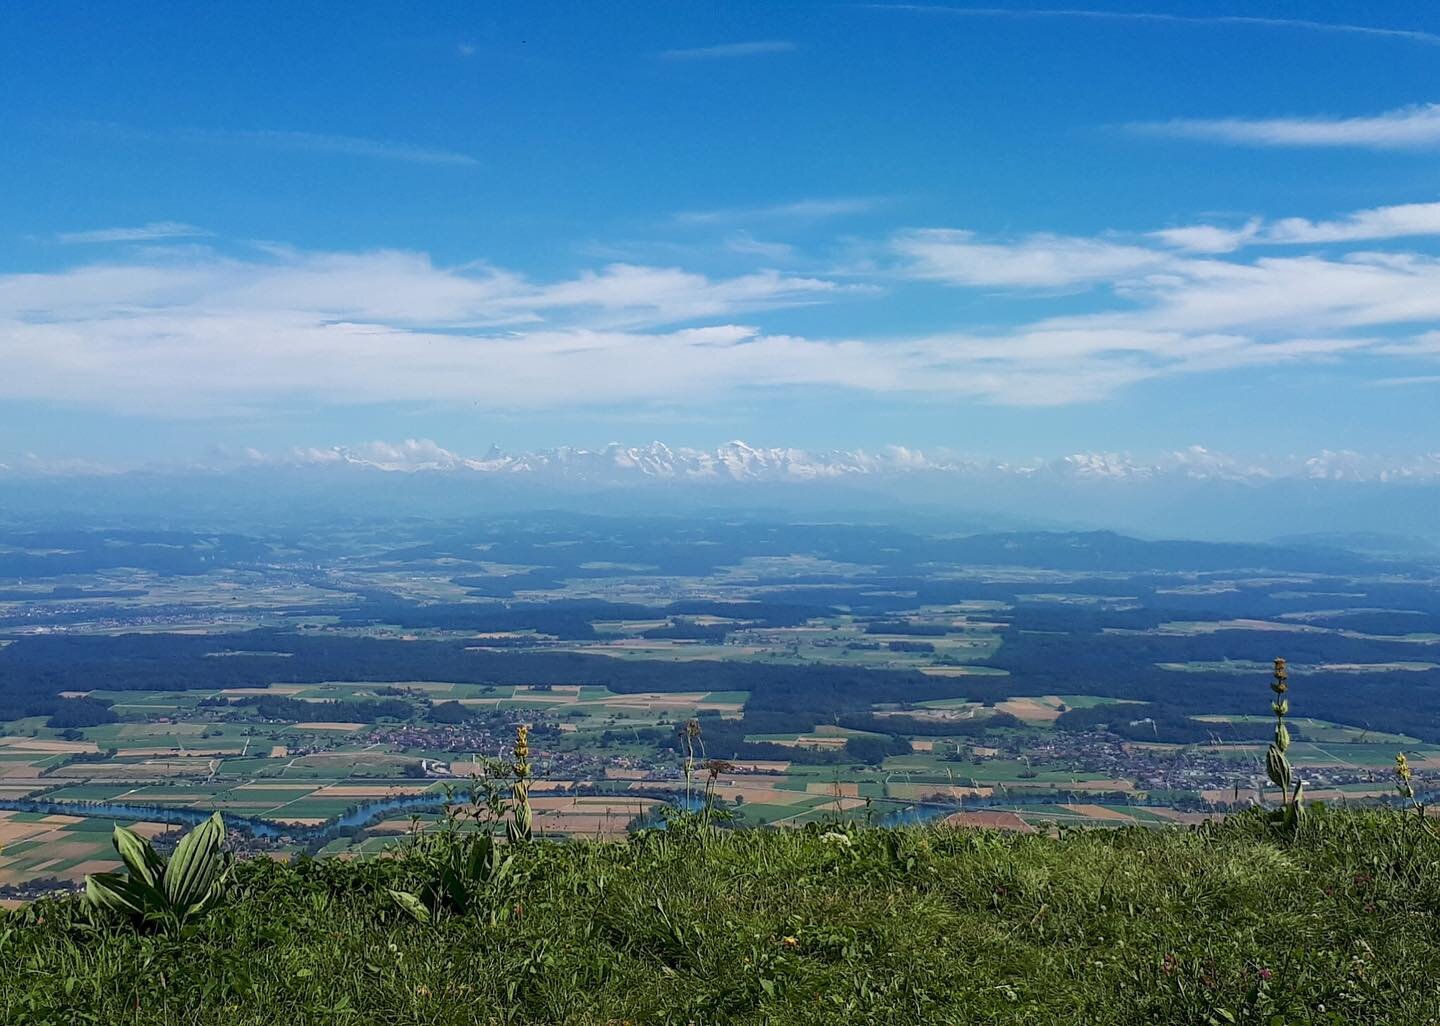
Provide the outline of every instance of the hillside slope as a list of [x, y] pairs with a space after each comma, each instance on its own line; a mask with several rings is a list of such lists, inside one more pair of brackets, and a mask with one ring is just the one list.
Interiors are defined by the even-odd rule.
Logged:
[[1389, 812], [1315, 812], [1296, 839], [1280, 838], [1254, 816], [1193, 830], [1070, 833], [1058, 839], [947, 829], [702, 833], [682, 828], [617, 844], [535, 842], [518, 846], [510, 875], [471, 913], [424, 926], [402, 914], [385, 889], [418, 886], [424, 865], [415, 855], [364, 862], [241, 862], [229, 900], [187, 936], [142, 935], [120, 924], [92, 928], [79, 900], [57, 898], [0, 918], [0, 1021], [8, 1023], [354, 1023], [1084, 1023], [1427, 1023], [1438, 1015], [1440, 840], [1413, 817]]

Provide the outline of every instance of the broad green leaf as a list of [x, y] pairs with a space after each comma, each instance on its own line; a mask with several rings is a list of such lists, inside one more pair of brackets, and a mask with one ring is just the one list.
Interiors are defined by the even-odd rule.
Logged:
[[114, 830], [111, 842], [127, 867], [132, 878], [137, 879], [150, 887], [157, 887], [165, 864], [156, 853], [149, 841], [139, 836], [127, 828], [117, 825]]
[[170, 905], [177, 910], [186, 910], [205, 901], [214, 887], [221, 868], [220, 845], [224, 837], [224, 827], [220, 812], [216, 813], [193, 829], [182, 839], [172, 855], [163, 875], [164, 890]]
[[388, 893], [400, 908], [406, 912], [419, 922], [426, 924], [430, 923], [432, 918], [429, 910], [416, 895], [406, 892], [390, 889]]
[[139, 880], [125, 877], [117, 873], [88, 874], [85, 879], [85, 892], [87, 900], [97, 907], [115, 910], [137, 917], [144, 916], [160, 898], [159, 892]]

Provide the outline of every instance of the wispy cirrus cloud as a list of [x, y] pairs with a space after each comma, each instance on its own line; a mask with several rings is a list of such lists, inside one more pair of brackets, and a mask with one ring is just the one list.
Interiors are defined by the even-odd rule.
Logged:
[[856, 5], [875, 10], [951, 15], [979, 18], [1045, 19], [1079, 19], [1100, 21], [1141, 22], [1164, 24], [1257, 27], [1346, 34], [1404, 41], [1426, 45], [1440, 45], [1440, 34], [1425, 31], [1348, 23], [1274, 17], [1234, 15], [1184, 15], [1161, 12], [1119, 11], [1067, 8], [1007, 8], [912, 4], [862, 4]]
[[180, 222], [168, 221], [158, 221], [132, 227], [122, 227], [55, 233], [54, 240], [63, 244], [87, 244], [153, 241], [178, 238], [207, 236], [211, 233], [195, 226]]
[[1277, 147], [1361, 148], [1387, 150], [1428, 149], [1440, 147], [1440, 104], [1430, 103], [1404, 107], [1376, 115], [1340, 117], [1221, 118], [1213, 119], [1175, 119], [1167, 121], [1133, 123], [1127, 128], [1139, 133], [1243, 145]]
[[229, 129], [223, 130], [203, 130], [194, 129], [183, 132], [184, 138], [295, 151], [322, 153], [432, 165], [475, 166], [480, 163], [475, 157], [457, 151], [413, 145], [405, 143], [351, 136], [294, 131]]
[[794, 42], [786, 40], [758, 40], [714, 45], [702, 47], [663, 50], [655, 54], [659, 59], [670, 61], [721, 60], [778, 54], [796, 50], [797, 46]]
[[684, 211], [674, 214], [671, 219], [674, 224], [685, 226], [751, 222], [815, 222], [869, 213], [886, 203], [885, 197], [853, 197], [811, 198], [783, 203], [749, 207], [735, 207], [693, 211]]
[[67, 130], [101, 138], [136, 142], [175, 141], [189, 143], [243, 146], [296, 152], [325, 153], [363, 158], [433, 165], [478, 166], [480, 161], [471, 155], [450, 149], [417, 145], [406, 142], [368, 138], [350, 135], [271, 129], [205, 128], [190, 127], [153, 129], [113, 122], [78, 122], [62, 126]]

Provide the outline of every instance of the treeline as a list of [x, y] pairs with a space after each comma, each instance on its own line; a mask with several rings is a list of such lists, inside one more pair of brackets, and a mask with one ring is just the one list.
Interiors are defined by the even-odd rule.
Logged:
[[[1268, 741], [1275, 730], [1272, 722], [1214, 722], [1198, 720], [1172, 707], [1154, 703], [1126, 703], [1105, 703], [1105, 704], [1063, 712], [1054, 723], [1055, 729], [1074, 731], [1104, 730], [1128, 740], [1161, 742], [1176, 744], [1201, 744], [1209, 742]], [[1304, 740], [1302, 728], [1291, 727], [1290, 732], [1293, 739]]]
[[407, 720], [414, 715], [416, 708], [412, 703], [399, 699], [359, 700], [331, 700], [309, 701], [280, 696], [246, 696], [234, 705], [252, 710], [254, 716], [267, 721], [301, 722], [322, 721], [372, 723], [382, 719]]
[[938, 719], [899, 715], [878, 716], [870, 713], [845, 715], [838, 718], [838, 725], [848, 729], [860, 730], [900, 737], [920, 736], [939, 737], [978, 737], [998, 729], [1027, 729], [1023, 721], [1008, 713], [998, 712], [988, 716], [965, 719]]
[[[116, 722], [119, 717], [113, 712], [110, 701], [86, 697], [55, 699], [48, 716], [47, 725], [52, 728], [62, 729], [85, 728]], [[42, 700], [34, 709], [44, 710], [46, 703]], [[45, 715], [44, 711], [35, 711], [30, 715]]]

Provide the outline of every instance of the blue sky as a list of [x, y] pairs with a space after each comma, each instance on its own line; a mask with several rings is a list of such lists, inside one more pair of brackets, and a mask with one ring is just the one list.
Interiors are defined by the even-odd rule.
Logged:
[[113, 462], [200, 458], [212, 448], [264, 451], [423, 437], [457, 451], [652, 440], [706, 447], [729, 439], [817, 448], [899, 444], [1005, 458], [1097, 450], [1152, 453], [1194, 445], [1254, 456], [1342, 449], [1400, 455], [1440, 451], [1440, 13], [1427, 3], [1234, 5], [1158, 3], [1067, 8], [825, 3], [589, 2], [536, 5], [7, 4], [0, 18], [0, 458]]

